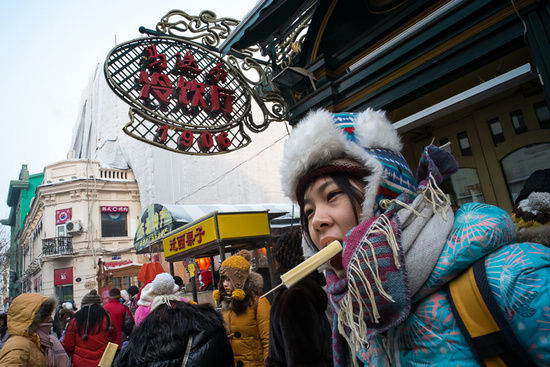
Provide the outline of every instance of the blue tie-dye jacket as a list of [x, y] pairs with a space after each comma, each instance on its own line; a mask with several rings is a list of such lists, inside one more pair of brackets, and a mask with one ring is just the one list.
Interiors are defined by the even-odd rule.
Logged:
[[485, 257], [485, 266], [490, 287], [499, 305], [524, 348], [539, 365], [550, 365], [550, 249], [540, 244], [528, 243], [515, 243], [516, 228], [508, 214], [501, 209], [487, 204], [470, 203], [461, 207], [456, 214], [454, 226], [435, 268], [421, 290], [414, 295], [411, 313], [404, 323], [371, 341], [370, 348], [359, 353], [357, 357], [366, 365], [379, 366], [479, 366], [476, 361], [453, 316], [443, 286], [480, 258]]

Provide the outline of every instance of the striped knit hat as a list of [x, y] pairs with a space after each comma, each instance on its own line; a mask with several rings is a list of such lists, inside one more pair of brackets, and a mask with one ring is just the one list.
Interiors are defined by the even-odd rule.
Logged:
[[325, 110], [312, 111], [297, 125], [286, 142], [281, 169], [281, 182], [285, 194], [295, 202], [299, 202], [306, 186], [321, 175], [339, 172], [362, 178], [366, 182], [365, 197], [362, 207], [361, 219], [367, 219], [378, 215], [384, 211], [378, 204], [384, 199], [393, 199], [403, 192], [414, 194], [417, 188], [412, 172], [400, 152], [402, 147], [399, 136], [384, 112], [368, 109], [360, 113], [331, 113]]

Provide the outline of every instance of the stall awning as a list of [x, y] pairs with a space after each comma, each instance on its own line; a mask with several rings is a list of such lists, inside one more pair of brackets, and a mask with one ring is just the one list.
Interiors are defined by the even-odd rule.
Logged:
[[165, 257], [168, 262], [178, 261], [188, 258], [213, 256], [227, 251], [234, 252], [242, 248], [252, 249], [266, 246], [271, 236], [268, 211], [249, 211], [247, 212], [227, 212], [223, 213], [213, 212], [166, 235], [162, 240]]
[[224, 213], [267, 212], [271, 233], [275, 235], [285, 228], [300, 224], [299, 215], [299, 207], [290, 203], [261, 203], [259, 204], [244, 204], [234, 205], [220, 204], [186, 205], [152, 204], [143, 212], [140, 224], [136, 233], [134, 240], [134, 244], [137, 253], [159, 252], [163, 251], [162, 240], [167, 234], [177, 229], [215, 212]]

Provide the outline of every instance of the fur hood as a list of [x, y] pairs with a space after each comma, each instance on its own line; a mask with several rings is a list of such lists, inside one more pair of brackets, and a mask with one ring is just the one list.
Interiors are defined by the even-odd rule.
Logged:
[[35, 333], [40, 323], [53, 313], [57, 302], [55, 298], [49, 298], [39, 294], [33, 293], [25, 293], [16, 297], [10, 307], [7, 319], [8, 329], [9, 335], [22, 335], [22, 336]]
[[[333, 114], [325, 110], [312, 111], [297, 125], [286, 142], [280, 171], [282, 188], [286, 196], [297, 203], [296, 189], [302, 177], [311, 170], [321, 167], [333, 160], [343, 158], [350, 158], [365, 166], [370, 173], [366, 179], [365, 198], [362, 204], [362, 218], [367, 219], [377, 208], [377, 199], [381, 185], [392, 188], [397, 188], [401, 191], [415, 192], [416, 184], [410, 169], [400, 153], [402, 144], [397, 133], [383, 111], [376, 111], [370, 108], [358, 114], [345, 113]], [[396, 180], [395, 174], [387, 172], [388, 163], [396, 165], [397, 176], [406, 175], [406, 179], [400, 177]], [[386, 156], [384, 165], [380, 155]]]

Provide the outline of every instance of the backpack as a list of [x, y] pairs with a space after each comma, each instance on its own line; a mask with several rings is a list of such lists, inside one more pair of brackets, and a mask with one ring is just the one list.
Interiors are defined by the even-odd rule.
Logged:
[[476, 359], [481, 366], [532, 366], [536, 365], [530, 356], [517, 339], [504, 314], [499, 307], [490, 289], [487, 279], [485, 268], [485, 259], [481, 258], [465, 271], [449, 283], [447, 289], [447, 295], [450, 302], [451, 308], [463, 335], [468, 343]]

